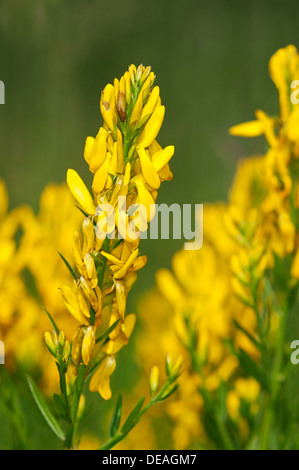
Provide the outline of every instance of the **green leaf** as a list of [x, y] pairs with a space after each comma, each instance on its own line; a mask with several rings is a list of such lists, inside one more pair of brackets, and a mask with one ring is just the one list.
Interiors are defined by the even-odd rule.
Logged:
[[261, 349], [261, 346], [257, 339], [256, 339], [244, 328], [239, 324], [237, 320], [233, 320], [233, 322], [236, 328], [245, 334], [258, 349]]
[[121, 319], [119, 319], [115, 321], [98, 339], [97, 337], [96, 343], [97, 343], [107, 338], [109, 335], [115, 328], [120, 320]]
[[55, 393], [54, 396], [53, 396], [56, 409], [57, 412], [60, 417], [66, 421], [66, 422], [71, 423], [70, 416], [69, 418], [68, 411], [65, 404], [59, 395]]
[[241, 348], [238, 352], [238, 358], [241, 366], [244, 372], [247, 376], [251, 376], [257, 380], [260, 384], [266, 391], [270, 392], [269, 380], [267, 375], [255, 361]]
[[164, 401], [165, 400], [173, 394], [178, 388], [178, 384], [174, 384], [169, 390], [170, 391], [166, 391], [166, 393], [161, 397], [161, 401]]
[[68, 262], [60, 252], [58, 252], [58, 253], [64, 262], [66, 266], [76, 281], [79, 277], [77, 274]]
[[142, 397], [138, 402], [126, 420], [121, 430], [121, 434], [126, 434], [138, 423], [139, 419], [138, 415], [143, 405], [145, 398], [146, 397]]
[[122, 412], [122, 399], [121, 394], [118, 398], [116, 405], [110, 424], [109, 433], [109, 438], [114, 437], [118, 430], [121, 418]]
[[82, 212], [85, 217], [89, 217], [88, 214], [84, 211], [82, 210], [84, 209], [80, 208], [80, 206], [76, 205], [77, 208]]
[[50, 410], [45, 400], [36, 385], [32, 378], [28, 374], [26, 377], [30, 389], [34, 399], [39, 409], [49, 426], [59, 439], [63, 441], [65, 440], [65, 435], [63, 431]]
[[72, 389], [72, 400], [71, 413], [71, 417], [73, 421], [74, 422], [76, 418], [78, 410], [78, 406], [80, 398], [84, 384], [86, 367], [84, 364], [81, 364], [78, 370], [78, 374], [75, 382]]
[[41, 305], [41, 308], [44, 310], [48, 317], [54, 329], [57, 334], [58, 335], [59, 335], [59, 331], [60, 332], [55, 322], [50, 314], [46, 309], [45, 307]]

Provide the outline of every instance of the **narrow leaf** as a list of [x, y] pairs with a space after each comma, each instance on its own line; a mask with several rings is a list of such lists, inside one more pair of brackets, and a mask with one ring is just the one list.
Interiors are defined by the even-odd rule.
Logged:
[[122, 412], [122, 399], [121, 394], [118, 398], [116, 405], [110, 424], [109, 433], [109, 438], [114, 437], [118, 430], [121, 418]]
[[55, 393], [54, 396], [53, 396], [56, 409], [57, 412], [59, 416], [65, 420], [66, 422], [71, 423], [70, 417], [68, 416], [68, 412], [66, 407], [63, 401], [59, 395]]
[[116, 320], [105, 332], [105, 333], [98, 338], [97, 337], [96, 343], [97, 343], [107, 338], [112, 331], [114, 330], [120, 320], [120, 319]]
[[58, 253], [64, 262], [66, 266], [76, 281], [78, 279], [78, 275], [77, 274], [65, 258], [59, 251]]
[[145, 398], [146, 397], [142, 397], [132, 411], [126, 420], [121, 430], [122, 434], [127, 434], [137, 423], [139, 419], [138, 418], [139, 413], [143, 405]]
[[63, 431], [50, 410], [45, 400], [36, 385], [32, 378], [28, 374], [26, 377], [30, 389], [34, 399], [39, 409], [49, 426], [59, 439], [63, 441], [65, 440], [65, 435]]
[[54, 329], [57, 334], [58, 336], [59, 334], [59, 330], [55, 322], [50, 314], [46, 309], [45, 307], [41, 305], [41, 308], [44, 310], [48, 317]]

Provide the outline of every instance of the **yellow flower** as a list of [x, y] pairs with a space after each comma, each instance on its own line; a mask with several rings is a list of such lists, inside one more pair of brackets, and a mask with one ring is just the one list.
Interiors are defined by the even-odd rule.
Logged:
[[90, 381], [90, 390], [94, 392], [99, 392], [104, 399], [107, 400], [111, 399], [112, 394], [110, 386], [110, 378], [114, 371], [116, 366], [116, 359], [112, 356], [107, 356], [102, 362]]

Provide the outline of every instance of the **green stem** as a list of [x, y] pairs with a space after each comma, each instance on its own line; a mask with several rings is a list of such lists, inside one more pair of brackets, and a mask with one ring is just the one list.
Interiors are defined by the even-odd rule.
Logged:
[[276, 404], [278, 398], [280, 387], [281, 382], [280, 377], [283, 366], [284, 358], [284, 346], [287, 323], [289, 306], [289, 301], [287, 301], [283, 310], [280, 321], [279, 329], [278, 344], [276, 358], [272, 374], [271, 383], [271, 390], [269, 399], [264, 403], [265, 409], [264, 422], [262, 428], [261, 445], [261, 449], [264, 450], [268, 449], [269, 445], [269, 437], [275, 416]]
[[78, 426], [78, 411], [80, 399], [84, 386], [86, 382], [85, 375], [86, 366], [83, 364], [81, 364], [78, 371], [78, 375], [76, 381], [74, 385], [72, 405], [71, 408], [71, 416], [72, 422], [68, 430], [65, 442], [65, 448], [69, 449], [73, 448], [76, 435], [76, 431]]

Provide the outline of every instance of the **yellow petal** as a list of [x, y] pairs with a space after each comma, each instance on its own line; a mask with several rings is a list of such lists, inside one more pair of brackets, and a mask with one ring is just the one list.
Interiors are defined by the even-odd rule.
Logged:
[[240, 124], [234, 126], [229, 129], [229, 133], [232, 135], [238, 136], [249, 137], [259, 136], [263, 134], [264, 132], [264, 127], [262, 123], [258, 120], [253, 120], [255, 121], [250, 121]]
[[155, 109], [158, 102], [160, 90], [158, 85], [154, 87], [143, 109], [142, 114], [140, 120], [140, 126], [142, 126], [147, 120], [153, 112]]
[[114, 88], [112, 84], [108, 84], [103, 91], [101, 98], [100, 107], [103, 118], [105, 123], [109, 128], [110, 130], [114, 131], [117, 122], [115, 108]]
[[94, 194], [98, 194], [102, 192], [105, 186], [107, 180], [108, 174], [108, 170], [111, 158], [111, 154], [107, 153], [107, 157], [105, 161], [97, 171], [94, 176], [92, 187]]
[[91, 354], [93, 350], [95, 343], [95, 339], [96, 327], [94, 326], [90, 326], [88, 327], [87, 327], [85, 332], [82, 344], [82, 358], [85, 365], [89, 364]]
[[90, 153], [94, 143], [94, 138], [90, 136], [89, 135], [86, 139], [84, 151], [84, 157], [87, 163], [89, 164], [90, 158]]
[[153, 164], [153, 163], [147, 154], [144, 148], [140, 148], [139, 150], [138, 148], [138, 153], [141, 165], [142, 173], [147, 183], [154, 189], [158, 189], [160, 186], [160, 179], [158, 174]]
[[139, 121], [140, 118], [142, 113], [143, 107], [143, 97], [141, 91], [139, 94], [133, 110], [132, 113], [130, 121], [130, 124], [132, 124], [138, 121]]
[[120, 130], [118, 128], [117, 135], [117, 172], [119, 173], [123, 173], [124, 169], [124, 160], [123, 143], [122, 134]]
[[155, 203], [150, 193], [145, 187], [142, 181], [138, 180], [136, 180], [136, 185], [138, 193], [139, 201], [140, 204], [143, 205], [146, 211], [147, 217], [147, 222], [151, 221], [155, 214]]
[[72, 194], [82, 208], [86, 213], [90, 215], [94, 215], [95, 211], [95, 206], [92, 198], [86, 186], [78, 174], [75, 170], [69, 169], [67, 173], [67, 183], [70, 190]]
[[90, 152], [89, 161], [89, 168], [92, 173], [95, 173], [100, 167], [103, 163], [106, 157], [107, 151], [107, 139], [108, 135], [106, 130], [103, 128], [101, 128], [94, 142]]
[[127, 291], [123, 282], [119, 281], [115, 281], [116, 293], [116, 299], [119, 315], [124, 318], [126, 307]]
[[90, 391], [95, 392], [95, 391], [99, 392], [102, 397], [106, 400], [110, 399], [112, 395], [110, 384], [110, 378], [114, 371], [116, 366], [116, 362], [115, 358], [111, 356], [107, 356], [101, 363], [98, 369], [93, 376], [90, 382]]
[[145, 126], [145, 127], [141, 135], [138, 143], [138, 147], [142, 147], [147, 148], [156, 138], [159, 132], [162, 125], [165, 113], [165, 106], [158, 106], [155, 110]]
[[61, 290], [66, 307], [68, 310], [79, 323], [86, 325], [88, 324], [88, 321], [80, 310], [79, 307], [78, 301], [76, 296], [68, 286], [64, 286]]
[[157, 154], [153, 157], [153, 165], [157, 172], [161, 171], [168, 163], [174, 154], [175, 148], [174, 146], [168, 146], [163, 150]]
[[128, 270], [134, 262], [137, 257], [139, 253], [139, 249], [138, 248], [132, 252], [125, 264], [122, 267], [122, 268], [116, 271], [113, 276], [114, 276], [115, 279], [120, 279], [125, 276]]

